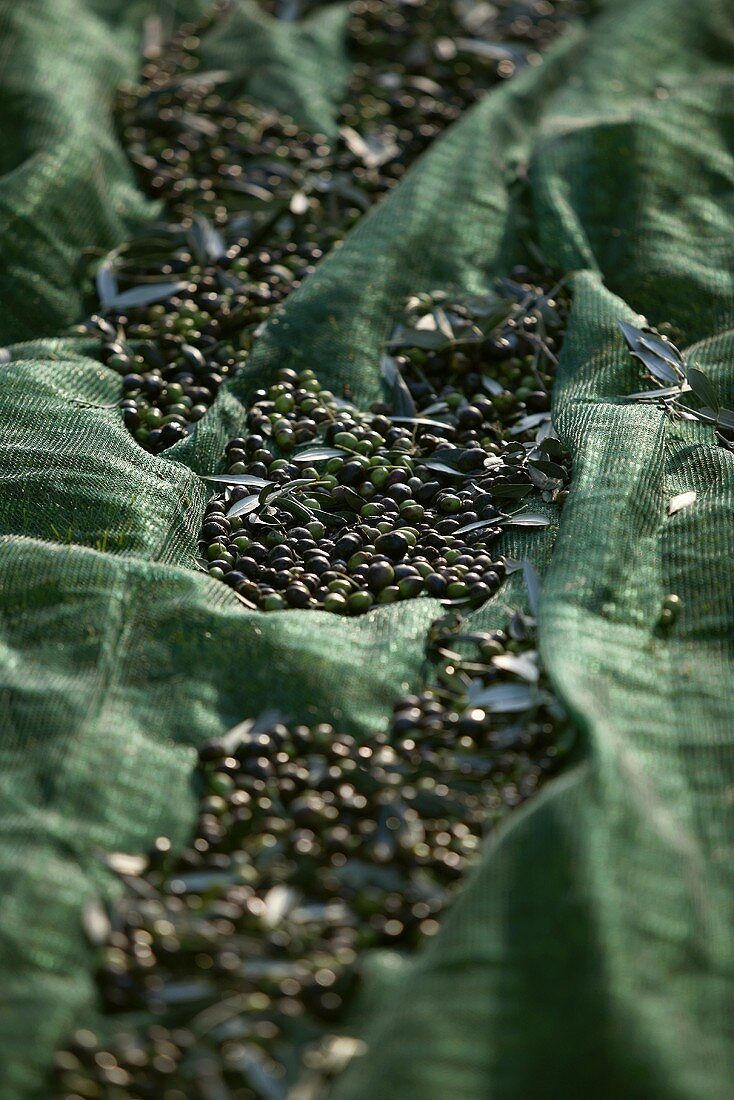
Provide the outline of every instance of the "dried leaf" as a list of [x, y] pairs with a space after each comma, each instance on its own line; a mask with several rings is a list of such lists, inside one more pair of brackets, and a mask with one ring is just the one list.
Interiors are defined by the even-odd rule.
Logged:
[[309, 203], [307, 195], [302, 191], [296, 191], [292, 196], [290, 202], [290, 210], [294, 215], [299, 216], [305, 214], [309, 208]]
[[372, 132], [365, 137], [361, 135], [351, 127], [341, 127], [340, 133], [350, 151], [357, 157], [369, 168], [378, 168], [395, 158], [400, 153], [400, 148], [388, 133], [382, 133]]
[[670, 499], [668, 507], [668, 515], [672, 515], [681, 510], [688, 507], [695, 502], [697, 495], [696, 491], [688, 491], [677, 495]]
[[147, 857], [119, 852], [111, 852], [104, 855], [104, 861], [110, 869], [121, 875], [135, 877], [141, 875], [147, 867], [148, 863]]
[[97, 899], [91, 899], [85, 904], [82, 915], [82, 924], [85, 934], [92, 945], [98, 947], [105, 944], [111, 930], [111, 924], [106, 910], [101, 901]]
[[270, 889], [264, 899], [265, 908], [262, 917], [263, 923], [269, 928], [275, 928], [296, 904], [300, 896], [296, 890], [282, 884], [278, 884]]

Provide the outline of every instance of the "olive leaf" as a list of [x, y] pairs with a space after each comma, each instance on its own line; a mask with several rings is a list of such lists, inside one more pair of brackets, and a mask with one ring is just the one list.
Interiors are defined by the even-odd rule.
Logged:
[[202, 480], [235, 485], [242, 485], [257, 488], [262, 488], [274, 484], [273, 482], [253, 475], [245, 474], [220, 474], [218, 475], [202, 475]]
[[523, 563], [523, 571], [525, 583], [528, 594], [528, 601], [532, 615], [537, 616], [539, 606], [541, 587], [541, 581], [538, 573], [530, 561], [526, 560]]
[[387, 346], [392, 349], [411, 348], [428, 351], [437, 351], [447, 346], [450, 342], [438, 328], [430, 329], [407, 328], [401, 325], [391, 337]]
[[389, 419], [395, 423], [400, 423], [421, 425], [439, 428], [445, 430], [456, 431], [452, 424], [441, 421], [433, 420], [425, 417], [397, 415], [390, 415]]
[[479, 707], [491, 713], [506, 713], [526, 711], [540, 704], [543, 700], [542, 694], [529, 684], [525, 683], [505, 683], [483, 687], [480, 681], [473, 681], [469, 691], [469, 700], [472, 706]]
[[546, 516], [536, 513], [522, 513], [498, 521], [510, 526], [537, 527], [545, 527], [550, 526], [551, 522]]
[[493, 42], [477, 37], [458, 37], [453, 40], [453, 45], [461, 51], [470, 53], [488, 60], [495, 61], [511, 60], [516, 63], [520, 64], [525, 60], [527, 52], [525, 48], [520, 46], [512, 46], [505, 43]]
[[507, 501], [516, 500], [520, 500], [530, 492], [532, 488], [532, 483], [523, 481], [519, 482], [494, 483], [491, 488], [492, 494], [496, 500], [502, 500]]
[[563, 459], [567, 457], [566, 452], [559, 439], [553, 435], [547, 435], [539, 444], [540, 449], [552, 458]]
[[175, 283], [160, 283], [136, 287], [116, 295], [106, 302], [105, 308], [120, 311], [130, 308], [142, 307], [169, 298], [185, 289], [188, 284], [181, 282]]
[[496, 528], [501, 521], [498, 519], [491, 519], [487, 520], [479, 520], [468, 524], [458, 529], [454, 533], [455, 536], [472, 532], [485, 528], [491, 527]]
[[219, 129], [213, 121], [205, 116], [191, 111], [182, 111], [177, 117], [179, 122], [189, 129], [209, 137], [215, 137], [219, 134]]
[[518, 435], [539, 427], [544, 424], [549, 423], [551, 418], [550, 413], [545, 412], [527, 415], [517, 422], [510, 431], [510, 435]]
[[723, 409], [719, 409], [716, 415], [717, 423], [728, 430], [734, 430], [734, 411]]
[[221, 235], [203, 215], [197, 214], [188, 233], [188, 239], [192, 250], [201, 263], [217, 263], [226, 253], [225, 243]]
[[674, 367], [678, 367], [683, 361], [682, 353], [668, 340], [660, 337], [650, 329], [644, 329], [640, 339], [640, 345], [648, 351], [667, 362]]
[[414, 418], [417, 414], [417, 410], [411, 394], [395, 359], [387, 354], [383, 354], [381, 361], [381, 372], [389, 400], [392, 406], [394, 415]]
[[97, 269], [95, 280], [96, 284], [97, 294], [103, 309], [109, 308], [111, 303], [118, 297], [118, 283], [112, 263], [107, 260]]
[[258, 606], [235, 589], [232, 589], [232, 594], [245, 606], [250, 610], [258, 611]]
[[718, 411], [720, 405], [718, 389], [700, 369], [693, 367], [687, 369], [686, 376], [691, 389], [696, 397], [701, 401], [702, 405]]
[[256, 494], [251, 494], [236, 502], [227, 512], [227, 518], [233, 518], [246, 515], [261, 505], [260, 495]]
[[540, 459], [531, 459], [530, 464], [536, 469], [540, 470], [549, 477], [561, 480], [565, 478], [566, 474], [565, 470], [557, 464], [553, 462]]
[[307, 465], [313, 462], [324, 461], [333, 458], [345, 458], [349, 452], [339, 448], [324, 446], [317, 446], [308, 448], [290, 456], [291, 461], [297, 464], [303, 462]]
[[680, 385], [673, 386], [666, 388], [658, 388], [637, 392], [626, 396], [629, 400], [646, 401], [655, 401], [671, 397], [676, 397], [691, 390], [690, 386], [687, 382]]
[[674, 345], [649, 329], [640, 329], [626, 322], [618, 322], [620, 329], [628, 344], [632, 355], [640, 361], [654, 378], [668, 384], [678, 383], [684, 380], [682, 355]]
[[279, 498], [278, 503], [279, 507], [292, 515], [293, 517], [301, 522], [310, 522], [314, 517], [312, 511], [295, 497], [289, 494], [284, 494]]
[[506, 392], [506, 389], [503, 385], [493, 378], [485, 375], [482, 379], [482, 385], [490, 395], [495, 396], [500, 395]]
[[429, 469], [448, 475], [464, 479], [467, 475], [463, 472], [450, 466], [446, 463], [435, 459], [426, 459], [421, 462]]
[[509, 576], [524, 569], [524, 562], [519, 560], [504, 558], [499, 559], [504, 563], [506, 576]]
[[366, 137], [361, 135], [351, 127], [345, 126], [340, 129], [340, 133], [349, 150], [369, 168], [378, 168], [392, 160], [400, 153], [400, 147], [388, 133], [370, 133]]
[[492, 658], [492, 666], [517, 676], [529, 683], [537, 683], [540, 675], [537, 654], [534, 650], [521, 654], [506, 653]]

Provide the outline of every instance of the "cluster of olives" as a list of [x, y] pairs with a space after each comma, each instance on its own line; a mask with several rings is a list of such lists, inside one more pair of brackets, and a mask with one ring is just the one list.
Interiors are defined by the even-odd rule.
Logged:
[[249, 603], [268, 611], [289, 608], [310, 608], [351, 615], [364, 613], [374, 606], [422, 595], [478, 606], [498, 590], [504, 575], [504, 564], [486, 552], [488, 544], [498, 536], [507, 517], [496, 505], [491, 486], [504, 478], [523, 479], [528, 492], [532, 489], [523, 448], [455, 444], [451, 422], [401, 424], [381, 413], [361, 413], [322, 388], [311, 370], [298, 374], [285, 367], [270, 388], [257, 393], [248, 415], [250, 435], [230, 441], [227, 448], [228, 472], [212, 478], [228, 486], [208, 502], [200, 542], [201, 563], [214, 576], [225, 581]]
[[247, 604], [268, 611], [290, 608], [319, 609], [339, 614], [360, 615], [376, 606], [422, 595], [477, 607], [498, 591], [504, 576], [504, 564], [487, 550], [513, 516], [507, 510], [535, 490], [545, 502], [565, 500], [569, 461], [550, 427], [550, 390], [570, 300], [565, 291], [551, 293], [534, 283], [502, 279], [488, 296], [455, 302], [442, 293], [414, 298], [393, 337], [394, 358], [386, 357], [386, 397], [365, 414], [322, 387], [312, 370], [280, 369], [270, 387], [255, 392], [247, 414], [247, 435], [230, 441], [226, 449], [227, 471], [211, 478], [226, 487], [208, 502], [199, 545], [201, 566], [232, 587]]
[[[201, 799], [194, 839], [179, 855], [160, 837], [147, 861], [112, 857], [128, 888], [108, 911], [99, 981], [105, 1005], [124, 1020], [110, 1045], [84, 1030], [57, 1057], [54, 1095], [65, 1100], [80, 1096], [93, 1100], [207, 1100], [218, 1094], [267, 1100], [276, 1084], [284, 1096], [309, 1078], [313, 1097], [323, 1095], [320, 1086], [362, 1048], [346, 1023], [367, 952], [376, 948], [409, 951], [437, 931], [441, 917], [490, 828], [504, 812], [531, 796], [568, 748], [568, 723], [537, 662], [532, 620], [517, 612], [502, 630], [469, 633], [457, 617], [432, 632], [435, 686], [397, 700], [390, 730], [359, 740], [324, 723], [310, 727], [268, 719], [245, 723], [199, 750]], [[154, 1024], [137, 1026], [134, 1015], [143, 1008], [154, 1014]]]
[[[184, 438], [213, 402], [222, 383], [244, 364], [256, 330], [363, 214], [399, 178], [421, 152], [479, 94], [556, 35], [578, 3], [502, 4], [492, 18], [472, 19], [461, 7], [428, 0], [422, 4], [403, 4], [395, 0], [356, 0], [351, 11], [349, 41], [357, 65], [340, 115], [341, 128], [334, 138], [308, 133], [287, 117], [227, 93], [220, 74], [201, 71], [199, 48], [203, 34], [229, 10], [219, 3], [202, 22], [183, 25], [166, 46], [145, 60], [139, 83], [121, 89], [118, 112], [121, 135], [144, 189], [165, 202], [166, 217], [176, 223], [159, 225], [117, 250], [101, 264], [98, 274], [100, 310], [82, 329], [99, 340], [102, 359], [123, 375], [123, 420], [141, 445], [156, 454]], [[477, 44], [506, 40], [507, 49], [481, 50]]]
[[543, 52], [570, 23], [588, 10], [587, 0], [499, 0], [491, 4], [465, 4], [457, 0], [413, 0], [409, 3], [387, 0], [352, 0], [348, 33], [350, 52], [356, 63], [348, 94], [338, 113], [343, 126], [369, 137], [383, 161], [380, 167], [383, 190], [393, 185], [422, 151], [490, 88], [528, 64], [538, 64]]
[[409, 301], [405, 318], [392, 335], [390, 347], [417, 411], [424, 415], [454, 411], [462, 438], [490, 442], [501, 432], [521, 441], [533, 438], [550, 416], [551, 393], [571, 303], [570, 293], [564, 281], [557, 284], [518, 265], [507, 278], [497, 280], [488, 293], [456, 300], [444, 292], [418, 295]]

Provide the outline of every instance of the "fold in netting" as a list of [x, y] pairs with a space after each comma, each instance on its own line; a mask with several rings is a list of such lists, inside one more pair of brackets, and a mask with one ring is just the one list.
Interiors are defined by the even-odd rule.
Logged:
[[[268, 616], [246, 612], [231, 593], [190, 566], [205, 494], [195, 474], [210, 471], [244, 420], [239, 397], [278, 366], [310, 366], [326, 384], [349, 381], [359, 401], [378, 393], [379, 350], [408, 293], [446, 286], [476, 291], [518, 259], [528, 234], [558, 269], [576, 270], [574, 307], [554, 396], [556, 427], [573, 454], [574, 485], [559, 528], [502, 543], [546, 569], [539, 638], [545, 666], [583, 734], [584, 757], [494, 838], [430, 948], [373, 992], [368, 1059], [356, 1060], [334, 1092], [339, 1098], [635, 1097], [695, 1100], [729, 1096], [732, 1068], [732, 785], [734, 780], [732, 643], [734, 515], [732, 457], [703, 425], [666, 420], [660, 410], [623, 401], [642, 378], [616, 329], [619, 319], [671, 325], [674, 337], [734, 401], [731, 237], [734, 211], [733, 11], [724, 0], [614, 0], [552, 50], [543, 64], [491, 93], [444, 136], [291, 299], [259, 343], [246, 377], [225, 389], [192, 436], [158, 458], [141, 451], [108, 404], [117, 398], [117, 376], [85, 355], [84, 340], [52, 339], [81, 314], [81, 251], [110, 248], [157, 213], [138, 191], [105, 109], [119, 80], [135, 75], [137, 34], [150, 5], [96, 0], [37, 0], [0, 7], [2, 89], [0, 340], [16, 343], [0, 369], [0, 440], [2, 769], [0, 1094], [43, 1097], [52, 1052], [73, 1025], [94, 1019], [93, 955], [78, 920], [83, 899], [115, 889], [98, 851], [144, 851], [160, 833], [184, 842], [196, 811], [190, 783], [197, 745], [267, 704], [275, 689], [302, 721], [335, 716], [355, 734], [386, 723], [391, 698], [420, 679], [425, 635], [439, 605], [424, 599], [349, 620], [294, 611]], [[230, 38], [218, 44], [227, 65], [264, 98], [269, 80], [252, 50], [279, 61], [278, 105], [326, 127], [345, 78], [336, 13], [328, 7], [287, 31], [243, 3]], [[683, 601], [675, 629], [663, 637], [654, 628], [661, 602], [671, 592]], [[668, 499], [694, 488], [696, 505], [668, 517]], [[518, 199], [517, 178], [526, 178], [529, 203]], [[487, 607], [474, 620], [487, 625], [498, 612]]]

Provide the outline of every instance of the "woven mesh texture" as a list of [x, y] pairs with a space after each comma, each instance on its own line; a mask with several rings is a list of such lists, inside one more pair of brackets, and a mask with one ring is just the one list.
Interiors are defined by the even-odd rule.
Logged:
[[[96, 1023], [92, 955], [79, 923], [84, 899], [116, 889], [100, 851], [142, 851], [162, 832], [182, 843], [194, 821], [194, 747], [238, 720], [273, 705], [302, 722], [325, 717], [358, 732], [386, 724], [394, 695], [422, 680], [424, 634], [440, 607], [430, 599], [384, 607], [354, 621], [308, 612], [248, 613], [226, 587], [194, 571], [192, 557], [207, 491], [196, 475], [216, 468], [224, 440], [243, 426], [241, 398], [279, 365], [312, 366], [327, 383], [351, 382], [360, 400], [377, 394], [380, 346], [410, 292], [446, 286], [476, 291], [519, 259], [530, 237], [560, 270], [577, 269], [575, 305], [555, 396], [556, 426], [575, 457], [573, 491], [558, 529], [506, 538], [501, 549], [546, 569], [540, 631], [543, 657], [581, 732], [581, 760], [494, 838], [435, 941], [415, 961], [377, 980], [364, 1026], [374, 1052], [349, 1070], [336, 1091], [343, 1100], [468, 1100], [572, 1097], [721, 1098], [731, 1095], [734, 944], [731, 793], [734, 785], [732, 648], [734, 516], [732, 458], [705, 427], [667, 422], [659, 411], [620, 398], [643, 384], [615, 326], [620, 319], [671, 323], [680, 341], [734, 402], [732, 311], [734, 183], [733, 13], [728, 0], [612, 0], [533, 69], [492, 93], [444, 136], [288, 302], [268, 328], [246, 373], [223, 392], [194, 435], [159, 458], [142, 451], [119, 422], [117, 376], [85, 355], [84, 340], [55, 338], [83, 309], [83, 251], [111, 247], [157, 211], [138, 191], [110, 121], [113, 86], [135, 71], [140, 25], [154, 4], [99, 0], [1, 0], [0, 5], [0, 236], [0, 341], [18, 341], [0, 370], [0, 754], [0, 967], [0, 1097], [45, 1097], [50, 1054], [72, 1026]], [[206, 61], [227, 66], [241, 88], [327, 130], [347, 76], [341, 4], [286, 29], [243, 3], [229, 32], [212, 41]], [[673, 591], [684, 601], [681, 616], [667, 637], [654, 631], [661, 601]], [[490, 624], [520, 595], [514, 585], [475, 617]], [[696, 505], [668, 518], [668, 498], [694, 487]]]

